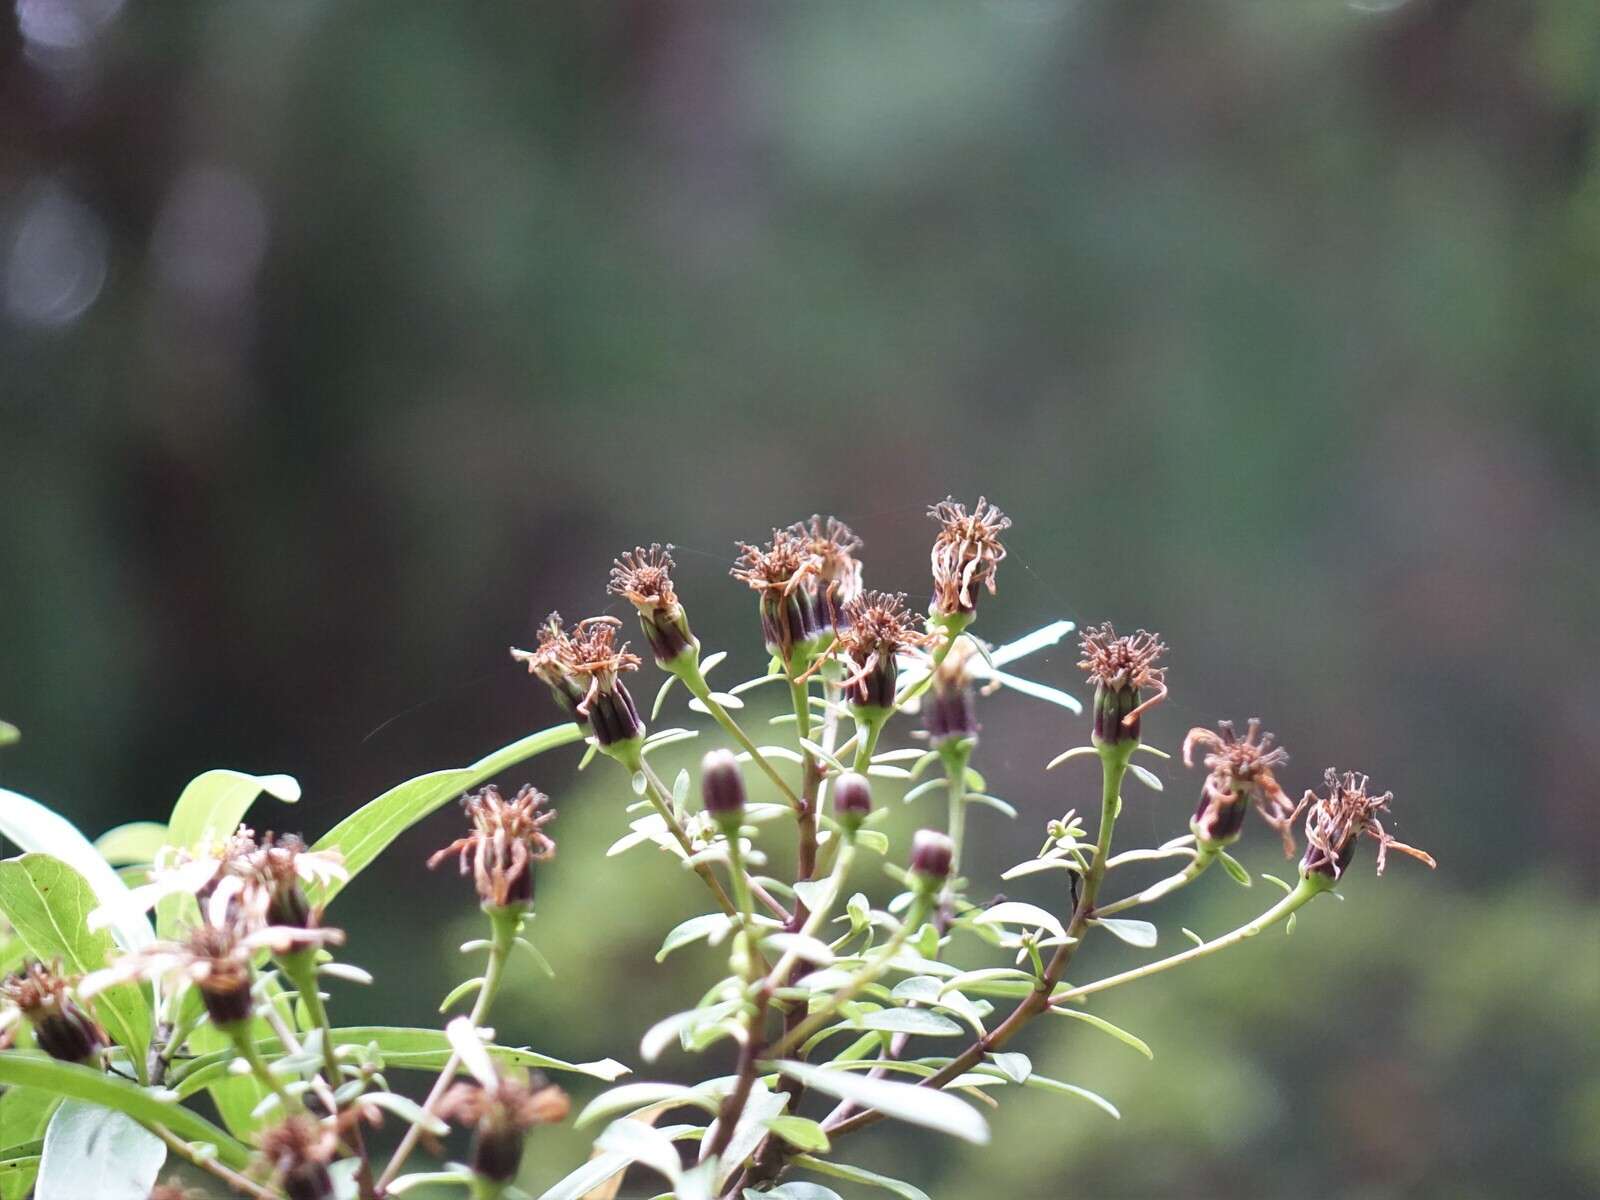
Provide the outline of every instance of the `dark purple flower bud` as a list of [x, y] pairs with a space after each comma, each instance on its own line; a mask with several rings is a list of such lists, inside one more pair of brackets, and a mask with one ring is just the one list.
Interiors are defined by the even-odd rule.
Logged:
[[737, 825], [745, 810], [746, 794], [742, 771], [734, 755], [726, 749], [718, 749], [705, 754], [701, 767], [701, 784], [704, 809], [721, 824]]
[[[1164, 680], [1165, 668], [1155, 666], [1155, 662], [1166, 649], [1156, 636], [1142, 630], [1131, 636], [1119, 637], [1110, 623], [1085, 631], [1081, 643], [1084, 657], [1078, 664], [1095, 684], [1092, 742], [1099, 747], [1140, 741], [1140, 715], [1165, 698], [1167, 691]], [[1142, 688], [1155, 687], [1156, 693], [1147, 700], [1142, 697]]]
[[597, 742], [602, 748], [629, 741], [643, 740], [645, 727], [630, 693], [618, 679], [610, 691], [596, 694], [587, 703], [585, 710]]
[[836, 818], [845, 829], [852, 833], [859, 829], [872, 810], [872, 796], [870, 783], [864, 776], [853, 771], [840, 774], [834, 785], [833, 805]]
[[914, 835], [909, 866], [914, 877], [929, 884], [941, 883], [950, 875], [953, 857], [953, 844], [947, 836], [936, 831], [924, 829]]

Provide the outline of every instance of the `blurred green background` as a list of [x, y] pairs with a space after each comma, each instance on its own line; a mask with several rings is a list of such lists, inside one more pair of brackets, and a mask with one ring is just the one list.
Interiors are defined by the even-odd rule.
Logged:
[[[1336, 762], [1395, 790], [1399, 835], [1438, 855], [1435, 875], [1402, 858], [1375, 881], [1366, 852], [1343, 905], [1317, 904], [1296, 932], [1105, 999], [1099, 1010], [1154, 1044], [1153, 1065], [1080, 1026], [1030, 1029], [1022, 1046], [1043, 1070], [1109, 1095], [1125, 1118], [1036, 1092], [1011, 1092], [983, 1153], [883, 1126], [842, 1157], [901, 1172], [946, 1197], [1586, 1197], [1600, 1191], [1600, 823], [1597, 819], [1600, 373], [1600, 12], [1590, 0], [1007, 0], [962, 4], [485, 4], [16, 0], [0, 27], [0, 711], [25, 737], [0, 755], [0, 779], [99, 829], [165, 813], [187, 779], [212, 766], [296, 773], [307, 791], [299, 810], [258, 815], [314, 834], [402, 777], [471, 760], [556, 716], [505, 654], [549, 610], [597, 612], [610, 557], [640, 541], [678, 544], [682, 590], [703, 641], [735, 652], [727, 680], [763, 666], [750, 595], [724, 575], [734, 542], [815, 511], [838, 513], [867, 539], [868, 585], [926, 593], [927, 502], [986, 493], [1015, 517], [1011, 556], [976, 631], [1000, 641], [1057, 617], [1159, 628], [1171, 645], [1172, 701], [1148, 720], [1146, 738], [1174, 750], [1190, 723], [1261, 714], [1292, 751], [1291, 792]], [[603, 763], [576, 782], [568, 749], [517, 772], [553, 794], [562, 815], [534, 932], [560, 977], [519, 982], [495, 1020], [503, 1036], [571, 1056], [636, 1058], [639, 1032], [695, 1000], [717, 963], [704, 947], [654, 965], [658, 936], [700, 898], [662, 859], [601, 857], [624, 826], [625, 782]], [[336, 994], [340, 1020], [423, 1022], [464, 967], [453, 950], [479, 923], [465, 885], [421, 866], [459, 821], [447, 811], [406, 837], [334, 910], [379, 985]], [[1040, 771], [1085, 723], [1003, 694], [986, 703], [979, 764], [1022, 819], [975, 813], [974, 886], [1036, 850], [1046, 818], [1093, 802], [1093, 771]], [[1169, 945], [1180, 924], [1220, 933], [1268, 902], [1212, 878], [1161, 916]], [[1130, 794], [1127, 837], [1156, 841], [1183, 831], [1198, 779], [1169, 762], [1166, 792]], [[537, 1142], [523, 1181], [536, 1191], [581, 1159], [585, 1139], [562, 1131]], [[1027, 664], [1032, 675], [1082, 693], [1066, 647]], [[1283, 872], [1272, 837], [1255, 826], [1244, 860]]]

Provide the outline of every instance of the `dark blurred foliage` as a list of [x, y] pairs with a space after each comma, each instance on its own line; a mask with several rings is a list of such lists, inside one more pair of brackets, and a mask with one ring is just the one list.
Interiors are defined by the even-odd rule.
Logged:
[[[89, 829], [164, 813], [186, 780], [211, 765], [296, 773], [308, 796], [293, 818], [313, 834], [400, 777], [474, 758], [555, 715], [504, 657], [548, 609], [596, 610], [609, 557], [639, 540], [677, 542], [695, 627], [750, 675], [762, 666], [751, 602], [724, 574], [733, 539], [817, 510], [838, 512], [867, 536], [870, 583], [923, 591], [929, 500], [986, 492], [1016, 517], [1012, 556], [979, 630], [1000, 640], [1058, 616], [1159, 627], [1172, 645], [1173, 700], [1146, 733], [1173, 748], [1190, 722], [1261, 713], [1296, 755], [1289, 781], [1306, 787], [1328, 761], [1367, 769], [1398, 794], [1399, 833], [1438, 854], [1436, 876], [1404, 860], [1281, 938], [1103, 1007], [1157, 1045], [1153, 1067], [1077, 1026], [1031, 1033], [1026, 1050], [1124, 1106], [1123, 1121], [1031, 1092], [1007, 1097], [995, 1151], [957, 1153], [903, 1130], [876, 1134], [845, 1157], [909, 1169], [937, 1195], [1579, 1197], [1600, 1188], [1596, 1051], [1600, 644], [1589, 620], [1599, 589], [1600, 13], [1589, 0], [1155, 0], [947, 5], [268, 3], [18, 0], [0, 35], [0, 712], [25, 732], [0, 763], [6, 783], [60, 807]], [[672, 871], [598, 859], [622, 825], [626, 788], [598, 768], [573, 787], [570, 751], [529, 769], [564, 809], [536, 932], [562, 977], [515, 991], [501, 1030], [554, 1051], [634, 1059], [636, 1032], [696, 997], [708, 958], [650, 964], [663, 912], [697, 902]], [[428, 1020], [476, 920], [462, 886], [419, 869], [455, 826], [448, 813], [411, 835], [340, 906], [355, 956], [385, 979], [377, 994], [337, 997], [351, 1018]], [[980, 819], [975, 869], [997, 870], [1033, 851], [1043, 819], [1092, 794], [1092, 780], [1037, 771], [1082, 725], [1000, 697], [985, 710], [984, 770], [1025, 812], [1015, 828]], [[1166, 794], [1134, 802], [1129, 833], [1158, 840], [1182, 829], [1194, 780], [1171, 763]], [[1214, 880], [1172, 920], [1216, 933], [1261, 900]], [[561, 1133], [529, 1169], [536, 1188], [577, 1160], [582, 1139]], [[1056, 652], [1035, 673], [1076, 690], [1071, 653]], [[1270, 837], [1245, 856], [1275, 870]]]

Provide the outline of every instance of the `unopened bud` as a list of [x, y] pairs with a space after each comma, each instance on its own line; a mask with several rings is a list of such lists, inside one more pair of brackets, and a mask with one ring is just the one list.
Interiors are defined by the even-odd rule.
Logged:
[[94, 1021], [72, 1001], [64, 999], [58, 1010], [41, 1017], [33, 1026], [37, 1045], [53, 1058], [69, 1063], [88, 1064], [97, 1061], [106, 1044], [104, 1036]]
[[953, 844], [949, 837], [936, 831], [924, 829], [915, 834], [911, 850], [910, 867], [913, 876], [925, 886], [931, 887], [943, 882], [950, 874], [953, 857]]
[[708, 752], [702, 760], [701, 771], [702, 796], [705, 810], [726, 831], [738, 828], [745, 809], [746, 799], [745, 787], [741, 769], [734, 755], [725, 748]]
[[870, 782], [862, 775], [851, 770], [839, 776], [834, 785], [833, 804], [836, 819], [851, 834], [858, 830], [872, 810], [872, 798]]

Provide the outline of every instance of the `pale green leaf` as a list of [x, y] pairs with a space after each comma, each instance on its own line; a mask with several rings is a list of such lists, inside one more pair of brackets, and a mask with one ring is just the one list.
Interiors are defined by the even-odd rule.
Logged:
[[826, 1152], [830, 1147], [830, 1139], [820, 1123], [803, 1117], [788, 1115], [770, 1117], [764, 1122], [765, 1126], [796, 1149], [803, 1151]]
[[797, 1166], [822, 1174], [886, 1190], [906, 1200], [930, 1200], [927, 1194], [912, 1184], [865, 1169], [833, 1160], [816, 1158], [810, 1155], [797, 1155], [794, 1160]]
[[[365, 868], [403, 831], [454, 799], [507, 769], [545, 751], [582, 740], [583, 730], [569, 722], [531, 734], [463, 768], [443, 770], [420, 776], [395, 786], [346, 817], [315, 844], [315, 850], [337, 850], [343, 855], [345, 871], [352, 878]], [[333, 879], [317, 897], [324, 902], [331, 900], [346, 883]]]
[[1240, 885], [1247, 888], [1252, 886], [1252, 879], [1247, 869], [1232, 856], [1225, 851], [1219, 851], [1218, 858], [1226, 872]]
[[1095, 923], [1126, 943], [1141, 948], [1153, 948], [1158, 942], [1158, 932], [1156, 926], [1148, 921], [1110, 917], [1097, 919]]
[[45, 1056], [12, 1051], [0, 1055], [0, 1084], [41, 1089], [61, 1097], [83, 1100], [125, 1113], [137, 1120], [160, 1123], [185, 1140], [215, 1145], [220, 1161], [240, 1169], [250, 1161], [251, 1151], [230, 1135], [192, 1111], [134, 1083], [89, 1067], [56, 1061]]
[[675, 950], [700, 940], [709, 938], [714, 945], [721, 940], [732, 927], [732, 918], [721, 912], [697, 916], [684, 921], [669, 931], [656, 955], [656, 961], [661, 962]]
[[1025, 1080], [1025, 1086], [1032, 1087], [1077, 1097], [1096, 1105], [1114, 1118], [1119, 1119], [1121, 1115], [1117, 1108], [1103, 1097], [1088, 1089], [1035, 1074]]
[[55, 1112], [45, 1136], [34, 1200], [146, 1200], [166, 1159], [167, 1147], [162, 1141], [125, 1114], [79, 1100], [66, 1100]]
[[94, 842], [95, 849], [112, 865], [148, 864], [154, 860], [157, 854], [168, 842], [168, 829], [163, 823], [150, 821], [137, 821], [118, 826], [100, 835]]
[[154, 939], [153, 927], [143, 913], [135, 910], [130, 898], [130, 890], [113, 868], [69, 821], [39, 803], [17, 793], [0, 788], [0, 833], [25, 851], [49, 854], [67, 864], [86, 880], [100, 904], [117, 909], [118, 915], [112, 926], [113, 935], [125, 949], [136, 949], [149, 945]]
[[603, 1152], [597, 1154], [541, 1194], [538, 1200], [583, 1200], [592, 1191], [599, 1188], [628, 1167], [633, 1160], [627, 1155], [611, 1152]]
[[652, 1082], [638, 1082], [617, 1087], [599, 1095], [584, 1108], [574, 1122], [575, 1127], [581, 1128], [602, 1120], [636, 1112], [642, 1109], [667, 1108], [688, 1105], [704, 1108], [714, 1113], [717, 1106], [708, 1100], [704, 1094], [684, 1085]]
[[1060, 939], [1067, 939], [1066, 931], [1060, 920], [1048, 911], [1027, 903], [1012, 901], [1005, 901], [991, 906], [983, 910], [972, 922], [976, 925], [1016, 925], [1045, 929]]
[[957, 1097], [935, 1089], [832, 1070], [785, 1059], [773, 1067], [811, 1089], [906, 1122], [949, 1134], [977, 1144], [986, 1144], [989, 1138], [988, 1126], [982, 1115]]
[[[63, 861], [45, 853], [30, 853], [0, 862], [0, 908], [32, 955], [46, 963], [58, 958], [70, 974], [81, 975], [103, 968], [109, 961], [113, 947], [110, 932], [88, 929], [87, 917], [100, 903], [84, 877]], [[130, 1059], [142, 1069], [152, 1030], [150, 1005], [139, 985], [125, 984], [109, 988], [92, 1000], [93, 1011], [115, 1041], [129, 1051]]]
[[1147, 1043], [1132, 1033], [1094, 1014], [1064, 1005], [1051, 1006], [1051, 1012], [1084, 1022], [1131, 1047], [1149, 1059], [1153, 1059], [1153, 1052]]
[[851, 1027], [877, 1031], [932, 1036], [954, 1036], [962, 1033], [962, 1027], [951, 1019], [928, 1009], [912, 1008], [887, 1008], [864, 1014], [850, 1021]]

